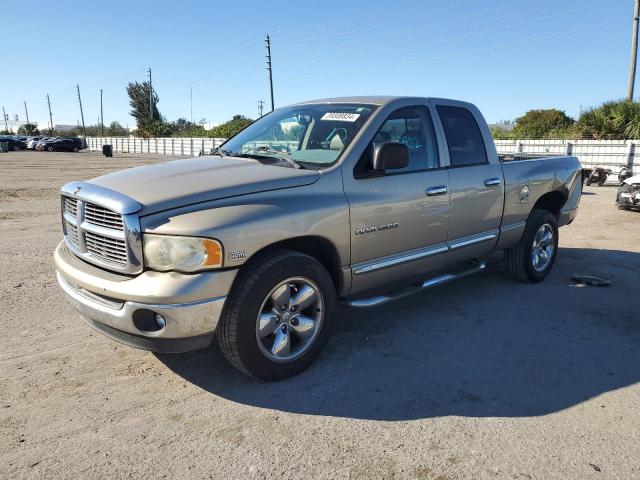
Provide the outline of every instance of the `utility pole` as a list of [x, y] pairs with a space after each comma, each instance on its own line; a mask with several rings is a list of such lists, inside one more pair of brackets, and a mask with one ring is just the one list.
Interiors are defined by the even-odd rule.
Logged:
[[5, 131], [8, 132], [8, 128], [7, 117], [4, 106], [2, 108], [3, 113], [3, 117], [5, 125]]
[[82, 105], [79, 86], [78, 84], [76, 85], [77, 89], [77, 93], [80, 109], [81, 116], [82, 122], [83, 134], [86, 139], [86, 131], [84, 118]]
[[31, 123], [29, 122], [28, 111], [26, 101], [24, 101], [24, 103], [26, 119], [27, 124]]
[[269, 75], [270, 90], [271, 104], [271, 111], [273, 111], [275, 107], [274, 106], [273, 82], [272, 69], [272, 64], [271, 49], [270, 38], [268, 34], [267, 34], [265, 42], [266, 47], [267, 51], [267, 68]]
[[55, 135], [54, 126], [52, 119], [51, 107], [49, 94], [46, 95], [47, 99], [48, 107], [50, 119], [51, 135], [53, 136]]
[[633, 101], [634, 91], [635, 77], [637, 58], [638, 36], [638, 27], [640, 8], [640, 0], [635, 0], [634, 13], [633, 19], [632, 42], [630, 72], [627, 100], [629, 101]]
[[263, 112], [264, 104], [265, 103], [263, 100], [259, 100], [258, 103], [258, 109], [259, 117], [261, 117], [263, 116]]
[[191, 123], [193, 123], [193, 88], [191, 85], [190, 90], [190, 115]]
[[149, 86], [149, 108], [150, 120], [153, 120], [153, 95], [152, 78], [152, 74], [151, 67], [148, 68]]
[[103, 108], [103, 89], [100, 89], [100, 116], [101, 132], [101, 136], [105, 137], [104, 136], [104, 127]]

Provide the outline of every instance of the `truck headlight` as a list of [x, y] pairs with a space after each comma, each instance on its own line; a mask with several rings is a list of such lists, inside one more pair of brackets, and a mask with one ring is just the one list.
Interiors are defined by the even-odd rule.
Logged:
[[145, 265], [153, 270], [168, 271], [174, 270], [186, 272], [193, 272], [206, 269], [218, 268], [222, 266], [223, 254], [222, 246], [218, 241], [206, 238], [175, 236], [148, 234], [143, 234], [143, 248]]

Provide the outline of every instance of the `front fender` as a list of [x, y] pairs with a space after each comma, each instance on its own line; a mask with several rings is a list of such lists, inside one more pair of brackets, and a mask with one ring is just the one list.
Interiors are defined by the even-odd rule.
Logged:
[[341, 266], [349, 265], [350, 261], [349, 208], [342, 186], [342, 179], [339, 168], [322, 175], [319, 181], [311, 185], [240, 196], [173, 210], [141, 218], [141, 225], [144, 232], [160, 234], [195, 236], [214, 238], [222, 242], [224, 249], [224, 267], [237, 267], [242, 265], [257, 252], [274, 243], [302, 236], [316, 236], [327, 240], [335, 247]]

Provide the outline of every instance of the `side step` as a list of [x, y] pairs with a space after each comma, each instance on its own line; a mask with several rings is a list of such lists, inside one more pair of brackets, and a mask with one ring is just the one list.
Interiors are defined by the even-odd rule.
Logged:
[[341, 301], [343, 305], [354, 308], [365, 308], [376, 307], [408, 296], [421, 291], [456, 280], [481, 271], [486, 268], [486, 263], [481, 260], [474, 262], [472, 266], [454, 273], [445, 273], [427, 280], [418, 285], [395, 291], [391, 293], [380, 295], [373, 297]]

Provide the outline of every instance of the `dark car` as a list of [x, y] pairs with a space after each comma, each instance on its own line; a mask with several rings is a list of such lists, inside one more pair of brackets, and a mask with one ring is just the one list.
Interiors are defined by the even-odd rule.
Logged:
[[49, 141], [42, 142], [40, 145], [42, 146], [42, 150], [51, 152], [58, 151], [77, 152], [84, 148], [82, 139], [78, 138], [57, 138], [57, 139]]
[[26, 142], [22, 140], [15, 136], [0, 136], [0, 142], [7, 143], [8, 145], [8, 151], [26, 150]]

